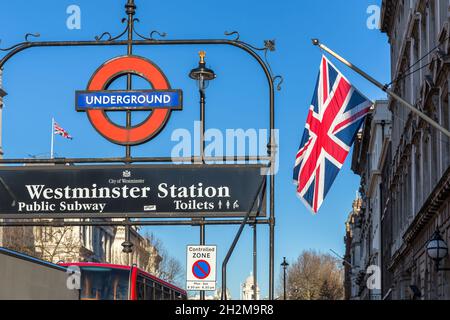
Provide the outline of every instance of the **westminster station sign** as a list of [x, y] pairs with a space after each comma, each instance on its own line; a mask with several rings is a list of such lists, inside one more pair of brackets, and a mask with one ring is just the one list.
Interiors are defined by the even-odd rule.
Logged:
[[253, 201], [265, 177], [261, 175], [262, 166], [218, 165], [201, 166], [191, 165], [168, 166], [160, 165], [136, 165], [132, 166], [98, 166], [6, 167], [0, 169], [0, 214], [31, 215], [88, 215], [92, 217], [94, 213], [100, 217], [113, 217], [117, 216], [140, 217], [158, 216], [171, 217], [233, 217], [242, 216], [252, 209], [253, 216], [257, 214], [258, 207], [262, 208], [259, 216], [265, 215], [264, 195], [259, 196], [254, 206]]

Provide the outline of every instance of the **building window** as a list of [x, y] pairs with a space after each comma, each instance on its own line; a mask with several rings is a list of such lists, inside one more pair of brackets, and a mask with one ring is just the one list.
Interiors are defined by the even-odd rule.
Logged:
[[444, 25], [447, 21], [448, 19], [448, 15], [449, 5], [448, 0], [445, 1], [442, 1], [441, 5], [439, 5], [437, 6], [439, 13], [439, 33], [441, 31]]
[[[442, 133], [440, 133], [441, 149], [442, 150], [441, 155], [441, 159], [442, 167], [441, 172], [442, 174], [446, 171], [450, 164], [450, 138]], [[450, 113], [449, 107], [448, 90], [444, 90], [441, 94], [441, 113], [440, 115], [442, 123], [445, 128], [450, 130], [449, 111]], [[448, 85], [448, 83], [443, 86], [445, 89]]]
[[414, 145], [415, 153], [415, 188], [416, 192], [415, 197], [415, 203], [416, 213], [418, 212], [420, 207], [421, 207], [422, 189], [423, 186], [421, 180], [421, 157], [420, 148], [416, 145]]
[[[436, 20], [437, 15], [437, 11], [435, 3], [435, 1], [429, 1], [428, 4], [428, 26], [429, 28], [428, 33], [430, 36], [430, 40], [429, 47], [430, 49], [435, 47], [437, 43], [438, 32], [437, 31], [437, 18]], [[438, 1], [439, 2], [443, 0]], [[428, 58], [431, 59], [431, 57]]]
[[[428, 50], [428, 42], [427, 35], [428, 37], [427, 28], [427, 24], [426, 19], [427, 21], [426, 12], [425, 15], [422, 15], [421, 22], [421, 44], [420, 42], [421, 50], [421, 56], [425, 56], [427, 54]], [[423, 61], [420, 63], [420, 67], [423, 67], [425, 61]], [[427, 59], [426, 63], [430, 62]], [[422, 73], [421, 71], [421, 75], [422, 77]]]
[[409, 202], [410, 195], [409, 190], [409, 174], [408, 170], [409, 168], [408, 164], [405, 164], [406, 168], [403, 179], [404, 179], [403, 186], [403, 204], [404, 216], [406, 224], [410, 224], [409, 223], [411, 217], [411, 214]]
[[422, 170], [423, 174], [423, 190], [424, 194], [423, 196], [423, 200], [427, 199], [430, 192], [431, 187], [430, 184], [430, 170], [431, 172], [430, 163], [430, 145], [429, 136], [426, 132], [422, 137], [423, 137], [422, 147], [423, 147], [422, 157], [423, 161], [423, 166]]
[[440, 154], [441, 150], [439, 148], [439, 134], [436, 128], [431, 128], [431, 150], [430, 154], [431, 158], [431, 169], [430, 167], [431, 181], [432, 185], [433, 185], [437, 184], [438, 180], [438, 174], [439, 166]]

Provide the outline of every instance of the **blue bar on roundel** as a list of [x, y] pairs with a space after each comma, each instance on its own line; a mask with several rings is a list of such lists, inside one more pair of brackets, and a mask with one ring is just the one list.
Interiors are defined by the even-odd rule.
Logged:
[[182, 110], [182, 90], [144, 90], [122, 91], [111, 91], [76, 91], [76, 111], [85, 111], [91, 109], [114, 110], [128, 110], [132, 109], [141, 110], [149, 110], [159, 108], [168, 108], [176, 110]]

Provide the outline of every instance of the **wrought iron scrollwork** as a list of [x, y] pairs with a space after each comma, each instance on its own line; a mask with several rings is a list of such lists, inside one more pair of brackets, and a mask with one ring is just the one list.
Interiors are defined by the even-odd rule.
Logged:
[[272, 52], [275, 51], [275, 41], [274, 39], [272, 40], [264, 40], [264, 48]]
[[231, 36], [233, 35], [236, 37], [232, 40], [236, 41], [239, 41], [240, 37], [240, 36], [239, 32], [235, 31], [228, 32], [226, 31], [223, 33], [227, 36]]
[[268, 51], [272, 52], [275, 51], [276, 46], [275, 45], [276, 43], [274, 39], [270, 40], [264, 40], [264, 47], [257, 47], [248, 43], [238, 40], [234, 40], [256, 51], [263, 51], [267, 52]]
[[150, 34], [150, 39], [155, 40], [153, 36], [155, 34], [159, 35], [161, 37], [166, 37], [167, 35], [167, 33], [165, 32], [160, 32], [156, 30], [153, 30]]
[[[4, 52], [12, 50], [20, 46], [32, 42], [28, 39], [31, 37], [36, 37], [34, 38], [40, 37], [40, 33], [28, 33], [24, 36], [25, 40], [25, 41], [19, 43], [7, 48], [0, 48], [0, 51], [4, 51]], [[1, 39], [0, 41], [1, 43]]]
[[244, 45], [252, 50], [260, 52], [264, 52], [264, 61], [269, 71], [273, 84], [276, 85], [277, 90], [279, 91], [281, 90], [281, 86], [284, 80], [282, 76], [278, 75], [274, 75], [270, 63], [268, 59], [268, 52], [274, 52], [276, 49], [276, 43], [275, 39], [264, 40], [264, 47], [257, 47], [245, 42], [241, 41], [239, 32], [235, 31], [223, 33], [227, 36], [236, 36], [232, 41], [238, 42], [239, 44]]
[[272, 79], [272, 83], [275, 85], [276, 84], [277, 91], [281, 91], [281, 86], [284, 80], [284, 78], [280, 75], [274, 75], [271, 65], [268, 58], [268, 52], [274, 52], [276, 49], [276, 42], [273, 38], [272, 40], [264, 40], [264, 48], [260, 48], [257, 50], [264, 51], [264, 59], [266, 64], [268, 68]]
[[273, 76], [272, 81], [275, 85], [276, 83], [276, 87], [278, 91], [281, 91], [282, 87], [281, 86], [284, 81], [284, 78], [280, 75], [278, 75], [274, 77]]
[[[118, 35], [114, 37], [112, 35], [110, 32], [104, 32], [99, 36], [95, 36], [95, 40], [98, 41], [114, 41], [121, 38], [127, 32], [129, 27], [127, 23], [125, 30]], [[126, 22], [128, 18], [124, 18], [121, 20], [122, 24]], [[105, 37], [107, 37], [106, 39], [102, 39]]]
[[29, 38], [30, 36], [33, 37], [37, 38], [41, 36], [40, 33], [27, 33], [25, 36], [25, 41], [26, 43], [30, 42]]
[[[133, 28], [133, 33], [142, 39], [145, 40], [153, 41], [157, 40], [154, 36], [155, 34], [163, 38], [167, 36], [167, 33], [165, 32], [161, 32], [157, 30], [155, 30], [151, 31], [149, 36], [148, 37], [143, 35], [136, 30], [136, 28]], [[132, 20], [134, 21], [132, 22], [140, 22], [140, 20], [136, 18]]]
[[268, 52], [274, 52], [276, 49], [276, 43], [275, 39], [270, 39], [272, 40], [264, 40], [264, 47], [256, 47], [252, 45], [245, 43], [245, 45], [257, 51], [263, 51], [264, 53], [264, 59], [265, 63], [267, 66], [272, 79], [272, 82], [275, 86], [275, 83], [278, 91], [282, 90], [281, 89], [281, 86], [284, 80], [282, 76], [278, 75], [274, 75], [268, 56]]

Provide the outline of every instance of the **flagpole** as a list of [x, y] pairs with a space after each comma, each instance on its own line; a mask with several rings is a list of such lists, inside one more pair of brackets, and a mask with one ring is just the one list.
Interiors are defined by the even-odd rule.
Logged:
[[53, 159], [54, 159], [54, 119], [52, 116], [52, 120], [51, 135], [51, 147], [50, 158]]
[[425, 121], [440, 131], [447, 136], [450, 137], [450, 132], [430, 117], [418, 109], [408, 102], [391, 90], [389, 89], [388, 85], [384, 85], [342, 57], [338, 54], [327, 47], [324, 44], [320, 43], [319, 39], [312, 39], [313, 45], [317, 46], [321, 49], [327, 52], [331, 55], [350, 68], [362, 76], [370, 82], [385, 92], [394, 99], [399, 102]]

